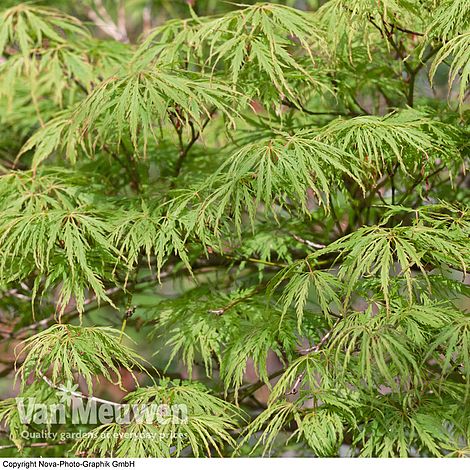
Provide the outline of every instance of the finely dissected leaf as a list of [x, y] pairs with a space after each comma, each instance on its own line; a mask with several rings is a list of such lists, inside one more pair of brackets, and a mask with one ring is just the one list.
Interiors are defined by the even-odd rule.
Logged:
[[297, 344], [297, 339], [292, 328], [292, 320], [285, 325], [280, 324], [281, 313], [271, 311], [271, 316], [275, 313], [279, 320], [270, 324], [270, 328], [266, 327], [268, 320], [267, 312], [255, 322], [246, 321], [241, 324], [237, 336], [229, 341], [221, 362], [221, 376], [224, 382], [226, 393], [232, 385], [235, 397], [237, 399], [239, 390], [243, 382], [243, 377], [247, 367], [248, 360], [252, 360], [259, 377], [265, 383], [269, 382], [268, 372], [266, 366], [269, 352], [274, 352], [280, 360], [284, 360], [283, 356], [290, 357]]
[[[156, 63], [174, 61], [182, 49], [184, 60], [191, 62], [204, 56], [204, 68], [215, 70], [220, 66], [226, 69], [231, 81], [234, 85], [249, 85], [239, 88], [252, 97], [258, 96], [267, 98], [269, 94], [258, 85], [250, 83], [255, 78], [265, 84], [266, 88], [273, 88], [275, 93], [285, 95], [294, 102], [299, 98], [289, 77], [293, 72], [307, 84], [325, 91], [329, 91], [324, 75], [317, 65], [327, 52], [321, 29], [316, 26], [309, 16], [297, 10], [281, 5], [263, 3], [232, 12], [222, 17], [199, 21], [172, 23], [151, 33], [141, 48], [141, 54], [156, 58]], [[162, 41], [170, 41], [174, 44], [168, 49], [162, 46]]]
[[438, 360], [442, 363], [442, 374], [445, 375], [456, 369], [457, 369], [465, 380], [468, 389], [470, 385], [470, 319], [468, 315], [464, 317], [457, 317], [454, 321], [443, 328], [433, 342], [429, 350], [429, 355], [434, 354], [445, 347], [444, 354], [438, 356]]
[[[387, 306], [390, 301], [390, 281], [393, 275], [403, 276], [407, 283], [410, 302], [413, 296], [412, 287], [414, 280], [412, 273], [412, 269], [418, 270], [427, 278], [426, 264], [430, 262], [436, 264], [446, 264], [466, 272], [469, 259], [467, 235], [458, 230], [445, 230], [427, 226], [420, 221], [409, 227], [396, 227], [392, 228], [376, 227], [363, 227], [352, 234], [341, 238], [324, 249], [318, 250], [313, 257], [337, 251], [344, 260], [339, 272], [339, 278], [348, 282], [348, 299], [352, 293], [354, 286], [365, 276], [376, 276], [380, 279], [380, 283]], [[426, 246], [434, 246], [434, 251], [430, 252], [426, 250]]]
[[[212, 395], [203, 386], [187, 382], [175, 383], [162, 381], [158, 386], [140, 388], [126, 396], [126, 401], [133, 405], [164, 405], [170, 407], [174, 412], [183, 411], [175, 407], [184, 407], [185, 416], [176, 416], [180, 420], [177, 424], [170, 415], [166, 420], [159, 416], [152, 422], [135, 422], [122, 426], [116, 424], [104, 425], [94, 429], [91, 434], [78, 441], [75, 447], [77, 451], [83, 450], [97, 452], [100, 456], [127, 457], [162, 457], [179, 456], [184, 449], [189, 446], [196, 457], [202, 454], [210, 455], [214, 448], [216, 453], [220, 453], [219, 446], [228, 443], [233, 445], [234, 441], [229, 433], [234, 430], [240, 415], [239, 411], [232, 405]], [[137, 446], [132, 444], [132, 440], [113, 437], [133, 434], [137, 435], [145, 433], [156, 438], [146, 439], [140, 439]]]
[[354, 39], [359, 38], [371, 49], [374, 40], [380, 37], [380, 31], [386, 33], [392, 25], [401, 29], [414, 28], [419, 31], [427, 17], [427, 11], [418, 10], [419, 7], [414, 2], [406, 0], [386, 0], [379, 3], [363, 0], [352, 2], [348, 0], [332, 0], [324, 4], [318, 11], [317, 15], [320, 23], [328, 28], [330, 38], [336, 46], [344, 37], [350, 47], [353, 43]]
[[409, 380], [412, 376], [416, 381], [420, 381], [418, 364], [413, 355], [407, 338], [398, 332], [392, 323], [388, 323], [386, 315], [371, 316], [371, 310], [367, 311], [351, 314], [333, 330], [332, 338], [329, 344], [330, 352], [335, 351], [337, 364], [343, 360], [343, 369], [346, 373], [351, 362], [357, 363], [358, 370], [360, 377], [364, 379], [370, 387], [378, 386], [382, 382], [395, 389], [399, 380]]
[[45, 40], [60, 44], [66, 42], [63, 33], [86, 36], [87, 32], [83, 27], [81, 22], [76, 18], [65, 14], [57, 10], [25, 4], [21, 4], [4, 11], [3, 11], [0, 17], [0, 54], [3, 54], [6, 46], [15, 47], [19, 47], [20, 52], [25, 55], [32, 51], [35, 47], [42, 46]]
[[229, 213], [239, 235], [242, 228], [243, 216], [246, 212], [252, 225], [261, 204], [269, 210], [276, 204], [283, 207], [294, 202], [306, 213], [310, 212], [308, 201], [310, 191], [314, 194], [319, 204], [328, 206], [333, 189], [342, 187], [345, 178], [351, 178], [362, 188], [364, 172], [357, 158], [334, 147], [318, 141], [316, 133], [304, 131], [293, 135], [280, 134], [267, 137], [258, 135], [256, 142], [245, 145], [224, 162], [210, 179], [186, 195], [175, 198], [173, 212], [191, 209], [191, 215], [203, 224], [212, 226], [216, 235], [219, 231], [222, 219]]
[[338, 310], [341, 304], [339, 293], [343, 287], [334, 275], [326, 271], [312, 269], [308, 261], [303, 261], [293, 265], [277, 274], [271, 282], [271, 290], [276, 289], [284, 280], [288, 279], [280, 300], [284, 305], [284, 313], [294, 303], [300, 328], [304, 314], [304, 310], [313, 290], [315, 301], [320, 307], [322, 314], [329, 317], [332, 310]]
[[439, 6], [433, 12], [433, 20], [429, 25], [427, 32], [427, 35], [431, 38], [436, 37], [445, 41], [446, 41], [466, 30], [470, 25], [470, 5], [464, 0], [448, 0], [440, 2]]
[[11, 174], [3, 177], [0, 183], [3, 200], [2, 234], [0, 238], [0, 250], [3, 255], [0, 264], [0, 277], [4, 283], [11, 283], [32, 275], [36, 277], [36, 282], [44, 282], [43, 289], [47, 290], [52, 285], [61, 282], [56, 301], [58, 313], [62, 313], [73, 298], [79, 311], [83, 311], [86, 289], [90, 288], [98, 298], [112, 303], [104, 288], [103, 278], [116, 261], [116, 250], [107, 239], [113, 227], [106, 219], [106, 211], [99, 213], [89, 205], [90, 201], [80, 195], [80, 185], [73, 187], [65, 185], [57, 180], [57, 175], [38, 176], [32, 175]]
[[121, 373], [122, 369], [127, 370], [137, 382], [134, 372], [145, 370], [141, 364], [144, 359], [118, 340], [121, 335], [119, 331], [108, 327], [83, 327], [61, 324], [57, 324], [25, 340], [19, 353], [25, 356], [18, 373], [23, 386], [31, 373], [41, 381], [51, 367], [51, 378], [54, 384], [58, 385], [65, 381], [74, 382], [74, 373], [84, 378], [90, 393], [93, 387], [92, 379], [100, 375], [123, 388]]
[[[373, 116], [361, 116], [346, 120], [340, 118], [332, 122], [321, 131], [320, 138], [333, 143], [346, 151], [356, 154], [360, 161], [374, 166], [379, 175], [387, 171], [391, 173], [394, 166], [398, 166], [406, 173], [418, 171], [417, 162], [439, 160], [446, 154], [454, 155], [458, 160], [459, 154], [454, 142], [446, 132], [440, 123], [431, 119], [424, 114], [411, 110], [407, 110], [381, 117]], [[442, 146], [440, 143], [448, 139], [446, 145]], [[438, 133], [439, 139], [435, 139]]]
[[432, 81], [436, 74], [438, 66], [446, 61], [447, 58], [451, 57], [451, 61], [449, 76], [449, 89], [451, 89], [453, 83], [458, 81], [459, 85], [459, 102], [462, 106], [467, 95], [470, 82], [470, 32], [466, 32], [453, 38], [448, 42], [444, 46], [437, 54], [432, 64], [430, 71], [430, 76]]
[[88, 133], [95, 134], [90, 140], [92, 148], [107, 140], [110, 131], [116, 132], [120, 141], [124, 133], [128, 134], [136, 151], [139, 147], [139, 136], [142, 136], [142, 144], [145, 152], [149, 139], [156, 136], [157, 129], [166, 120], [172, 120], [176, 126], [181, 126], [191, 121], [196, 128], [200, 127], [204, 119], [210, 118], [212, 106], [218, 109], [231, 119], [233, 111], [227, 98], [228, 87], [206, 79], [197, 75], [183, 72], [176, 73], [163, 69], [154, 70], [137, 68], [126, 73], [110, 77], [97, 87], [82, 104], [72, 118], [80, 134]]

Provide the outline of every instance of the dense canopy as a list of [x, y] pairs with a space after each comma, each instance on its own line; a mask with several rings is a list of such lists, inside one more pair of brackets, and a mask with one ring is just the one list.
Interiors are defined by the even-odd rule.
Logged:
[[[214, 1], [108, 0], [25, 2], [5, 0], [0, 17], [0, 355], [0, 456], [84, 456], [145, 457], [196, 456], [462, 456], [470, 454], [470, 319], [468, 297], [470, 254], [469, 163], [470, 4], [469, 0], [316, 0], [237, 4]], [[44, 423], [39, 428], [82, 435], [27, 437], [38, 426], [22, 419], [19, 400], [61, 404], [66, 393], [73, 403], [185, 405], [188, 413], [186, 422], [74, 423], [70, 406], [64, 423]], [[134, 437], [146, 431], [153, 438]]]

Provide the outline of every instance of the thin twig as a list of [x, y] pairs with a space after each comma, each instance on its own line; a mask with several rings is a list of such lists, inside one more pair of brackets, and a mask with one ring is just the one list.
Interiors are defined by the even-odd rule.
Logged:
[[403, 194], [401, 198], [398, 202], [398, 205], [401, 205], [417, 186], [423, 182], [426, 179], [432, 178], [445, 169], [446, 169], [446, 165], [443, 165], [439, 167], [429, 175], [424, 175], [417, 179], [415, 181], [409, 189]]
[[178, 159], [176, 163], [175, 168], [174, 177], [177, 178], [181, 171], [184, 162], [189, 152], [209, 123], [211, 121], [212, 117], [217, 110], [215, 107], [209, 114], [199, 130], [196, 131], [192, 122], [190, 122], [191, 132], [191, 138], [188, 144], [185, 147], [182, 140], [182, 127], [178, 128], [175, 127], [177, 131], [179, 141], [180, 151]]
[[[242, 395], [238, 397], [238, 402], [240, 402], [254, 394], [258, 390], [269, 383], [272, 380], [280, 375], [285, 372], [285, 367], [273, 373], [268, 376], [268, 381], [266, 382], [261, 379], [254, 383], [249, 384], [239, 387], [238, 391], [245, 391]], [[234, 394], [234, 390], [230, 390], [229, 394]]]
[[[325, 334], [316, 345], [310, 348], [305, 349], [300, 352], [304, 355], [318, 353], [325, 343], [328, 341], [336, 327], [342, 319], [344, 317], [339, 317], [331, 329], [326, 332]], [[304, 370], [296, 379], [293, 385], [287, 395], [293, 395], [297, 393], [300, 385], [305, 377], [306, 373]]]
[[316, 243], [309, 240], [304, 239], [295, 234], [292, 234], [293, 238], [299, 242], [311, 248], [317, 249], [321, 249], [326, 247], [326, 245], [324, 244]]
[[266, 288], [266, 285], [262, 284], [258, 286], [253, 291], [246, 295], [230, 302], [225, 306], [221, 308], [213, 309], [208, 310], [208, 313], [210, 313], [218, 315], [222, 315], [230, 309], [243, 302], [251, 298]]
[[[48, 326], [50, 322], [56, 321], [56, 315], [54, 314], [46, 318], [26, 326], [16, 331], [13, 331], [3, 337], [1, 340], [12, 339], [22, 339], [23, 335], [33, 330], [39, 330]], [[126, 289], [121, 286], [116, 286], [106, 290], [105, 293], [108, 297], [118, 293], [122, 291], [124, 293]], [[66, 318], [68, 320], [81, 314], [75, 308], [62, 314], [62, 319]], [[149, 282], [155, 281], [154, 276], [148, 276], [137, 281], [136, 285]], [[85, 306], [89, 306], [93, 303], [99, 300], [95, 297], [91, 297], [84, 300], [83, 305]], [[159, 274], [161, 279], [171, 275], [171, 271], [165, 271]], [[92, 309], [87, 309], [84, 313], [88, 312]], [[97, 307], [94, 305], [93, 309]]]
[[359, 116], [360, 114], [352, 112], [348, 113], [336, 111], [312, 111], [306, 108], [300, 103], [294, 103], [288, 100], [282, 100], [282, 104], [292, 109], [296, 109], [296, 110], [304, 112], [306, 114], [314, 116], [324, 116], [322, 115], [329, 116], [327, 115], [336, 116]]
[[58, 385], [54, 384], [51, 380], [41, 373], [39, 371], [39, 374], [45, 383], [52, 388], [59, 391], [68, 393], [73, 396], [77, 398], [93, 401], [99, 403], [111, 405], [119, 408], [123, 406], [122, 404], [107, 400], [91, 395], [86, 395], [79, 391], [71, 390], [67, 388], [62, 385]]
[[122, 19], [122, 11], [120, 6], [118, 25], [115, 23], [107, 11], [102, 2], [102, 0], [94, 0], [94, 4], [96, 11], [94, 9], [90, 9], [87, 11], [87, 15], [94, 24], [106, 34], [110, 36], [117, 41], [125, 43], [130, 42], [125, 27], [122, 27], [123, 20]]
[[336, 327], [343, 318], [344, 317], [341, 317], [337, 319], [337, 320], [331, 328], [325, 334], [315, 346], [308, 348], [302, 350], [301, 352], [303, 355], [307, 355], [307, 354], [319, 352], [319, 351], [324, 344], [328, 341], [331, 335]]
[[[72, 443], [72, 441], [59, 441], [54, 443], [50, 442], [41, 442], [27, 443], [22, 445], [23, 448], [45, 448], [52, 447], [60, 445], [64, 445]], [[15, 449], [18, 447], [14, 444], [9, 444], [11, 445], [4, 445], [0, 446], [0, 451], [3, 450], [11, 449]]]

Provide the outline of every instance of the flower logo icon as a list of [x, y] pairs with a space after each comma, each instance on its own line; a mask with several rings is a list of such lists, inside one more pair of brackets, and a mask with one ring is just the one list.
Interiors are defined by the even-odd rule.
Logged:
[[80, 393], [78, 389], [78, 385], [69, 380], [65, 385], [61, 386], [57, 393], [60, 399], [60, 401], [69, 406], [71, 405], [73, 397], [79, 397]]

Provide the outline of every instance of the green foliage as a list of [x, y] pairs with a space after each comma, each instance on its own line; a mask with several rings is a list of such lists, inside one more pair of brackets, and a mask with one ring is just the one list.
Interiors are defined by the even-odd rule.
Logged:
[[462, 0], [458, 0], [454, 1], [441, 1], [433, 13], [434, 20], [430, 24], [428, 30], [428, 34], [446, 41], [468, 29], [470, 25], [470, 8], [467, 1]]
[[0, 54], [6, 53], [11, 54], [6, 48], [8, 47], [13, 48], [17, 47], [22, 54], [26, 56], [36, 48], [42, 47], [44, 39], [50, 41], [56, 44], [62, 44], [67, 41], [63, 34], [65, 32], [71, 35], [86, 35], [87, 31], [82, 26], [80, 21], [75, 17], [64, 14], [59, 11], [20, 3], [20, 4], [2, 12], [1, 18], [0, 37]]
[[462, 376], [466, 379], [467, 389], [470, 384], [470, 322], [468, 317], [456, 318], [451, 324], [447, 325], [439, 334], [431, 345], [429, 355], [438, 350], [446, 353], [443, 359], [441, 355], [437, 360], [442, 363], [442, 374], [445, 376], [458, 364], [457, 368]]
[[458, 81], [459, 85], [459, 101], [461, 105], [464, 102], [470, 80], [470, 62], [466, 53], [470, 46], [470, 32], [467, 32], [451, 39], [438, 53], [432, 65], [430, 73], [431, 79], [435, 76], [437, 69], [440, 64], [444, 63], [447, 58], [451, 57], [452, 61], [450, 66], [449, 81], [449, 86]]
[[415, 174], [420, 171], [429, 172], [428, 168], [435, 169], [435, 161], [445, 161], [451, 163], [454, 158], [460, 163], [461, 159], [459, 152], [455, 147], [457, 140], [453, 135], [454, 129], [413, 110], [406, 110], [399, 113], [394, 113], [384, 116], [361, 116], [346, 120], [340, 119], [329, 124], [323, 131], [324, 138], [341, 146], [346, 150], [357, 153], [358, 159], [362, 164], [369, 162], [380, 176], [387, 171], [392, 172], [397, 163], [405, 174]]
[[[235, 86], [240, 83], [245, 84], [244, 94], [250, 98], [259, 98], [267, 103], [272, 103], [277, 95], [282, 92], [289, 100], [297, 101], [298, 95], [293, 85], [301, 83], [325, 91], [329, 89], [324, 80], [324, 71], [310, 72], [321, 63], [321, 56], [329, 53], [325, 48], [324, 40], [318, 27], [309, 16], [302, 12], [285, 6], [268, 3], [261, 3], [250, 7], [232, 12], [219, 18], [195, 19], [189, 24], [189, 35], [186, 21], [158, 28], [147, 38], [142, 47], [145, 56], [151, 55], [164, 62], [174, 62], [178, 50], [184, 50], [184, 59], [190, 64], [202, 62], [203, 70], [212, 70], [222, 68], [230, 83]], [[314, 45], [321, 48], [321, 54], [316, 58], [312, 50]], [[270, 87], [260, 87], [258, 82], [261, 74], [264, 83], [270, 83]], [[289, 53], [292, 47], [298, 48], [298, 54]], [[167, 43], [173, 43], [167, 51]]]
[[[201, 384], [162, 382], [152, 387], [143, 387], [127, 395], [126, 401], [133, 405], [148, 404], [153, 402], [164, 403], [169, 406], [184, 404], [187, 408], [188, 414], [187, 421], [175, 425], [169, 418], [165, 424], [149, 423], [133, 423], [124, 427], [117, 424], [102, 425], [95, 429], [75, 444], [75, 451], [79, 453], [84, 451], [88, 454], [99, 456], [128, 457], [140, 458], [149, 456], [158, 457], [177, 456], [190, 449], [194, 456], [209, 455], [214, 451], [220, 455], [220, 447], [227, 444], [234, 445], [234, 441], [230, 434], [235, 428], [241, 417], [236, 407], [212, 395]], [[122, 438], [127, 435], [144, 436], [146, 432], [154, 438]]]
[[468, 272], [470, 262], [469, 157], [470, 10], [467, 0], [342, 0], [235, 4], [202, 0], [195, 2], [47, 2], [48, 7], [11, 0], [0, 16], [0, 340], [2, 348], [17, 355], [0, 360], [1, 391], [19, 378], [18, 398], [53, 405], [68, 391], [75, 405], [109, 405], [115, 410], [150, 404], [187, 408], [187, 420], [74, 423], [68, 411], [64, 422], [42, 424], [48, 429], [85, 432], [71, 440], [25, 438], [34, 425], [21, 420], [17, 401], [9, 397], [0, 403], [0, 454], [16, 456], [184, 457], [270, 455], [387, 457], [469, 455], [470, 330]]
[[16, 400], [12, 398], [4, 400], [0, 403], [0, 421], [7, 423], [9, 430], [9, 437], [16, 447], [21, 451], [23, 447], [23, 441], [21, 437], [21, 433], [23, 430], [19, 417]]
[[[338, 273], [339, 279], [343, 280], [348, 284], [346, 301], [348, 301], [355, 287], [359, 281], [370, 276], [378, 277], [385, 301], [389, 306], [390, 300], [390, 293], [391, 273], [395, 270], [395, 281], [399, 275], [405, 278], [410, 301], [412, 301], [414, 278], [412, 274], [412, 269], [418, 269], [426, 279], [427, 275], [426, 267], [430, 265], [442, 268], [451, 268], [460, 269], [465, 273], [469, 262], [468, 235], [466, 231], [429, 227], [419, 219], [415, 220], [413, 224], [405, 227], [397, 226], [391, 228], [378, 226], [372, 227], [362, 227], [355, 232], [339, 239], [325, 248], [317, 251], [312, 257], [317, 258], [325, 254], [338, 251], [344, 260]], [[428, 246], [434, 246], [433, 251], [424, 250]]]
[[99, 213], [93, 205], [91, 195], [79, 195], [80, 186], [71, 181], [72, 187], [63, 182], [71, 175], [61, 173], [39, 176], [27, 172], [7, 174], [1, 177], [0, 188], [2, 195], [2, 234], [0, 244], [3, 255], [0, 267], [0, 279], [7, 284], [29, 276], [34, 278], [33, 299], [41, 284], [45, 290], [61, 282], [57, 304], [57, 310], [62, 313], [73, 297], [79, 311], [83, 310], [86, 290], [91, 288], [99, 299], [110, 301], [106, 293], [101, 277], [106, 269], [108, 273], [117, 252], [107, 238], [108, 226], [105, 221], [103, 212]]
[[[287, 201], [294, 201], [306, 211], [308, 211], [306, 195], [308, 189], [312, 190], [320, 203], [328, 204], [330, 191], [348, 176], [360, 185], [363, 174], [359, 160], [350, 154], [344, 153], [329, 145], [318, 141], [315, 134], [303, 131], [292, 135], [286, 134], [263, 138], [258, 135], [256, 141], [244, 146], [228, 159], [219, 170], [225, 182], [212, 197], [213, 199], [220, 194], [224, 198], [218, 197], [217, 202], [222, 205], [232, 192], [238, 191], [239, 186], [234, 186], [235, 181], [244, 186], [256, 197], [254, 210], [260, 202], [269, 207], [273, 204], [273, 194], [282, 201], [279, 196], [284, 193]], [[249, 179], [253, 179], [253, 184], [249, 185]]]
[[102, 375], [108, 380], [122, 387], [121, 369], [131, 372], [135, 369], [142, 370], [141, 357], [128, 347], [121, 343], [123, 338], [118, 331], [108, 327], [80, 327], [62, 324], [57, 324], [25, 340], [20, 355], [26, 355], [18, 371], [19, 377], [24, 385], [30, 374], [42, 379], [51, 366], [51, 377], [54, 384], [66, 381], [73, 381], [75, 373], [84, 378], [90, 392], [93, 387], [92, 378]]

